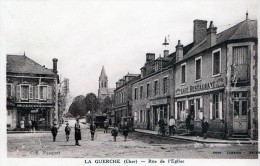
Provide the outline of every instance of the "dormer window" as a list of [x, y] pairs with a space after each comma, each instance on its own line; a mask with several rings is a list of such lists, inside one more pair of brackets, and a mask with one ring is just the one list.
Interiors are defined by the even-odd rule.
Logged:
[[155, 71], [158, 71], [159, 69], [159, 63], [157, 61], [155, 64]]

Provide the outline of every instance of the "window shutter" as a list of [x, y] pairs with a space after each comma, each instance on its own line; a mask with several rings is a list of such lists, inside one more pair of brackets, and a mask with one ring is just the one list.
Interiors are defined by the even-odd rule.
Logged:
[[48, 99], [51, 99], [52, 93], [52, 86], [47, 86], [48, 89], [47, 96]]
[[31, 85], [29, 85], [29, 99], [33, 99], [33, 86]]
[[214, 94], [210, 94], [210, 119], [213, 119], [212, 109], [213, 95]]
[[12, 83], [11, 85], [11, 96], [14, 97], [15, 95], [15, 87]]
[[219, 93], [219, 119], [223, 119], [223, 118], [222, 115], [223, 117], [222, 108], [222, 93]]
[[34, 97], [35, 99], [39, 99], [39, 86], [35, 86], [34, 89]]
[[22, 86], [18, 85], [16, 87], [16, 98], [18, 99], [22, 98], [20, 96], [21, 87]]

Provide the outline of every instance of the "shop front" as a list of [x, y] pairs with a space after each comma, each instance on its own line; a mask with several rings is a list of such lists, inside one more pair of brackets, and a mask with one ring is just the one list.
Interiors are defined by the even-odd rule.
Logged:
[[193, 119], [192, 120], [192, 124], [194, 124], [194, 128], [193, 132], [197, 135], [201, 135], [201, 122], [204, 116], [210, 125], [209, 129], [209, 133], [217, 137], [223, 137], [225, 129], [225, 123], [227, 115], [225, 110], [226, 106], [226, 98], [224, 82], [222, 78], [219, 78], [218, 80], [206, 83], [196, 84], [197, 85], [184, 86], [181, 88], [176, 89], [175, 94], [175, 111], [174, 116], [176, 120], [177, 124], [177, 132], [180, 133], [187, 132], [188, 128], [189, 118]]
[[149, 104], [151, 108], [146, 110], [150, 113], [146, 115], [151, 118], [148, 121], [149, 129], [156, 130], [160, 129], [158, 123], [160, 119], [164, 119], [166, 124], [168, 124], [169, 120], [170, 112], [170, 97], [162, 97], [164, 98], [159, 98], [151, 100]]
[[54, 122], [52, 118], [53, 116], [53, 111], [54, 109], [52, 104], [47, 104], [41, 105], [43, 104], [17, 104], [17, 130], [31, 130], [29, 129], [37, 130], [49, 130]]

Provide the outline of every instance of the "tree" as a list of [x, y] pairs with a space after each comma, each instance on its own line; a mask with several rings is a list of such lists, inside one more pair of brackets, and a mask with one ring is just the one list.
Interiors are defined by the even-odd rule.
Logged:
[[87, 113], [89, 110], [91, 114], [95, 114], [97, 111], [99, 106], [99, 102], [98, 99], [94, 93], [88, 93], [86, 96], [85, 100], [86, 108]]
[[112, 107], [112, 99], [111, 101], [110, 97], [106, 97], [102, 103], [101, 106], [102, 104], [101, 110], [103, 114], [105, 113], [109, 113], [111, 111]]
[[85, 97], [83, 95], [79, 95], [81, 96], [78, 96], [74, 98], [72, 103], [69, 108], [69, 112], [70, 112], [72, 116], [76, 117], [78, 116], [82, 116], [86, 114], [86, 108]]

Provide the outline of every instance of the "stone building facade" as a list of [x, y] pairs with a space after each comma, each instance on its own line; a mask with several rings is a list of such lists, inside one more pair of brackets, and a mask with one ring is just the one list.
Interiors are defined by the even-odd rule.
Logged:
[[257, 21], [247, 19], [218, 34], [217, 30], [212, 21], [207, 29], [207, 22], [203, 20], [194, 20], [194, 37], [193, 46], [188, 53], [184, 54], [180, 51], [183, 47], [180, 43], [176, 46], [176, 56], [177, 60], [174, 65], [175, 85], [175, 93], [174, 97], [175, 107], [175, 119], [177, 119], [179, 131], [185, 129], [185, 120], [188, 115], [192, 115], [194, 119], [195, 132], [201, 133], [201, 121], [204, 116], [209, 122], [209, 134], [213, 137], [225, 138], [243, 134], [253, 139], [257, 137], [257, 88], [256, 84], [257, 80], [257, 63], [256, 59], [257, 55]]
[[126, 75], [116, 83], [116, 88], [114, 92], [115, 101], [114, 106], [114, 122], [115, 124], [119, 124], [121, 122], [121, 118], [124, 117], [129, 117], [133, 116], [132, 113], [132, 89], [133, 81], [137, 79], [140, 76], [137, 74], [129, 74], [129, 73]]
[[24, 55], [7, 55], [7, 74], [6, 72], [7, 82], [6, 86], [7, 90], [7, 130], [28, 130], [31, 124], [34, 126], [36, 130], [49, 130], [53, 123], [58, 123], [58, 91], [57, 87], [59, 80], [57, 73], [57, 59], [53, 59], [53, 70], [48, 69], [40, 65], [34, 61]]

